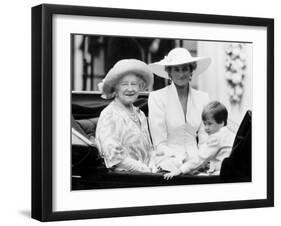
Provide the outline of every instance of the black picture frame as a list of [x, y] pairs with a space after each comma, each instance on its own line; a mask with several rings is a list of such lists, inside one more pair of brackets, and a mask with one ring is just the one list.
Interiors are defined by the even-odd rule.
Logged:
[[[174, 213], [201, 211], [222, 210], [247, 208], [268, 207], [274, 206], [274, 19], [262, 18], [195, 14], [171, 12], [150, 11], [126, 9], [73, 6], [43, 4], [32, 8], [32, 218], [42, 221], [71, 220], [75, 219], [98, 218]], [[113, 208], [86, 210], [76, 210], [55, 212], [52, 208], [53, 201], [52, 188], [53, 183], [52, 160], [52, 148], [53, 140], [52, 136], [53, 122], [52, 112], [53, 108], [53, 97], [52, 58], [53, 54], [52, 49], [52, 38], [53, 30], [52, 19], [55, 14], [68, 15], [74, 15], [116, 18], [137, 19], [188, 22], [201, 23], [231, 25], [241, 25], [263, 27], [267, 29], [267, 94], [267, 173], [267, 182], [266, 180], [267, 195], [266, 199], [233, 201], [200, 203], [172, 204], [168, 205], [119, 208]]]

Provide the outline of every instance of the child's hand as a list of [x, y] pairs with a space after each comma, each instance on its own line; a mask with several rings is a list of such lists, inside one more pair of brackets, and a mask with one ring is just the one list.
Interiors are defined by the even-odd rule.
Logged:
[[141, 172], [149, 173], [153, 171], [148, 167], [146, 165], [142, 165], [140, 169]]
[[149, 168], [151, 169], [151, 173], [158, 173], [162, 170], [156, 167], [151, 167], [153, 168]]
[[150, 162], [149, 167], [152, 173], [157, 173], [159, 171], [159, 167], [158, 169], [155, 164], [151, 163]]
[[181, 173], [180, 169], [174, 169], [176, 170], [172, 170], [171, 172], [164, 174], [164, 179], [168, 180], [174, 178], [172, 177], [177, 176], [181, 174]]

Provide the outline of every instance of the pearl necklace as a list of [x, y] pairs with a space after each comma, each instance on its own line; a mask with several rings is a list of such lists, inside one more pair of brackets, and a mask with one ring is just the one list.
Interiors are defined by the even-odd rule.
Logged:
[[132, 110], [130, 110], [123, 105], [123, 104], [118, 101], [115, 100], [115, 103], [117, 103], [117, 105], [121, 107], [127, 114], [132, 121], [136, 123], [140, 126], [140, 120], [138, 114], [132, 105]]

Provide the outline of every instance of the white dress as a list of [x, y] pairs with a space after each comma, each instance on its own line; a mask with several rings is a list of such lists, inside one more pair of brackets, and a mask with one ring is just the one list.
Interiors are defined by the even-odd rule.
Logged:
[[[209, 98], [207, 93], [190, 88], [189, 91], [187, 103], [186, 115], [185, 116], [177, 92], [175, 85], [172, 83], [172, 84], [162, 89], [150, 93], [148, 101], [149, 111], [149, 125], [154, 148], [158, 151], [166, 153], [161, 157], [155, 157], [155, 163], [163, 169], [170, 171], [174, 167], [178, 168], [182, 164], [184, 160], [187, 160], [193, 156], [198, 154], [198, 149], [197, 136], [199, 141], [199, 145], [207, 139], [207, 135], [203, 128], [201, 116], [203, 108], [209, 101]], [[166, 159], [170, 160], [168, 165]]]
[[197, 159], [192, 159], [183, 164], [180, 169], [182, 173], [189, 173], [193, 171], [198, 169], [203, 166], [210, 161], [210, 169], [206, 172], [210, 175], [219, 175], [222, 163], [222, 161], [230, 155], [235, 137], [235, 134], [229, 130], [225, 125], [219, 131], [215, 133], [210, 135], [205, 143], [201, 145], [199, 150]]

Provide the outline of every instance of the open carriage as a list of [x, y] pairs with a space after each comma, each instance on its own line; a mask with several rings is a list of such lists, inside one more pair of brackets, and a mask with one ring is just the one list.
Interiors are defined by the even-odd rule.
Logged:
[[[238, 129], [230, 156], [223, 161], [220, 175], [216, 176], [207, 176], [183, 175], [177, 176], [170, 180], [165, 180], [162, 173], [138, 173], [116, 172], [105, 167], [104, 161], [96, 146], [87, 140], [92, 136], [95, 136], [96, 125], [101, 111], [109, 104], [109, 100], [100, 99], [100, 94], [92, 92], [72, 92], [72, 126], [73, 130], [72, 137], [72, 190], [109, 188], [132, 187], [159, 186], [178, 185], [201, 184], [251, 181], [251, 111], [247, 111]], [[147, 99], [149, 94], [143, 92], [134, 104], [138, 107], [147, 115], [148, 111]]]

